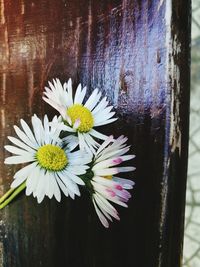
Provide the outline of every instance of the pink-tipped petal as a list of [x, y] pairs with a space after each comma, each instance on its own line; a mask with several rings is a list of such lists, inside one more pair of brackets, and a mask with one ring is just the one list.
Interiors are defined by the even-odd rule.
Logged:
[[124, 189], [123, 188], [121, 185], [117, 184], [115, 187], [115, 189], [120, 190], [120, 191]]
[[116, 193], [111, 189], [107, 188], [106, 190], [109, 194], [111, 197], [115, 197], [116, 195]]
[[78, 118], [75, 122], [73, 126], [74, 129], [76, 129], [80, 126], [81, 122], [82, 121]]
[[113, 162], [113, 163], [118, 164], [120, 164], [123, 160], [120, 158], [116, 158], [118, 159], [114, 159]]

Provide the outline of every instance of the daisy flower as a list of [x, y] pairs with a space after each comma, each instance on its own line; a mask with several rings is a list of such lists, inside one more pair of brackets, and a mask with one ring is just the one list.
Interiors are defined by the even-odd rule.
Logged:
[[[15, 155], [5, 158], [5, 164], [22, 164], [27, 163], [29, 164], [16, 172], [14, 176], [14, 180], [11, 185], [11, 188], [16, 188], [25, 182], [26, 187], [26, 195], [32, 195], [37, 198], [39, 204], [44, 198], [46, 194], [50, 199], [54, 196], [58, 202], [61, 200], [61, 191], [67, 196], [72, 198], [76, 195], [80, 196], [80, 193], [78, 185], [84, 185], [84, 183], [78, 175], [84, 174], [88, 168], [86, 164], [90, 162], [91, 158], [87, 154], [83, 154], [80, 150], [75, 152], [71, 152], [73, 146], [73, 138], [69, 137], [64, 142], [59, 138], [60, 130], [53, 127], [50, 127], [48, 118], [45, 114], [43, 122], [35, 115], [32, 118], [32, 130], [22, 118], [20, 121], [22, 129], [21, 129], [16, 126], [14, 128], [18, 138], [8, 136], [8, 139], [15, 145], [6, 145], [5, 149]], [[58, 122], [56, 115], [53, 120], [54, 124]], [[67, 143], [71, 139], [71, 145]]]
[[108, 220], [112, 221], [112, 217], [118, 220], [120, 219], [117, 210], [113, 207], [109, 201], [115, 203], [124, 207], [127, 207], [127, 202], [132, 195], [126, 189], [133, 189], [134, 182], [130, 180], [121, 178], [116, 176], [119, 173], [133, 171], [135, 168], [131, 166], [123, 167], [116, 166], [123, 162], [134, 158], [134, 155], [123, 155], [130, 150], [128, 145], [127, 147], [125, 143], [128, 139], [120, 135], [120, 137], [114, 141], [112, 135], [104, 141], [104, 142], [99, 148], [95, 155], [94, 162], [92, 169], [93, 176], [91, 180], [92, 188], [92, 200], [97, 214], [101, 222], [106, 228], [109, 227]]
[[65, 127], [62, 127], [62, 130], [72, 132], [77, 134], [78, 138], [78, 143], [81, 150], [85, 150], [89, 153], [95, 153], [95, 151], [99, 146], [95, 139], [96, 138], [103, 140], [105, 140], [107, 137], [94, 129], [95, 127], [105, 125], [115, 121], [118, 118], [113, 118], [115, 112], [110, 110], [114, 107], [108, 106], [108, 102], [105, 97], [101, 100], [101, 92], [97, 89], [94, 90], [91, 95], [85, 103], [84, 99], [86, 94], [86, 87], [82, 88], [81, 84], [79, 84], [75, 93], [75, 95], [73, 98], [72, 86], [72, 82], [70, 78], [63, 86], [58, 78], [52, 82], [54, 83], [49, 82], [49, 88], [45, 86], [45, 90], [43, 100], [49, 104], [58, 111], [61, 115], [65, 123]]

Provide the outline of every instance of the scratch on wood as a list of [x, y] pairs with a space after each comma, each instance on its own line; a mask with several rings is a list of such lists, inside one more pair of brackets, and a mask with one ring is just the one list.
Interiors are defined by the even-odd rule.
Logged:
[[29, 111], [32, 112], [32, 100], [34, 93], [34, 78], [33, 65], [31, 64], [27, 65], [29, 66], [28, 69], [28, 94], [29, 92], [28, 103]]
[[0, 18], [1, 24], [4, 24], [5, 23], [5, 19], [4, 8], [4, 0], [1, 0], [0, 5], [1, 9], [1, 13], [0, 14], [1, 14]]
[[92, 15], [91, 4], [90, 4], [88, 12], [88, 45], [89, 51], [88, 51], [90, 55], [91, 49], [91, 43], [92, 29]]
[[6, 26], [5, 29], [4, 33], [5, 41], [5, 53], [7, 61], [6, 59], [7, 63], [9, 60], [9, 47], [8, 34], [8, 30]]
[[[99, 15], [98, 14], [98, 18], [97, 22], [99, 23], [103, 21], [105, 21], [109, 19], [111, 18], [109, 17], [119, 14], [119, 16], [122, 11], [124, 4], [124, 0], [123, 3], [118, 5], [118, 6], [115, 7], [111, 9], [109, 13], [105, 14], [106, 13], [103, 13]], [[86, 23], [88, 23], [87, 21]]]
[[[168, 170], [170, 162], [169, 154], [167, 151], [165, 154], [164, 165], [162, 186], [161, 197], [161, 203], [160, 220], [159, 224], [160, 240], [159, 249], [160, 247], [160, 252], [158, 256], [158, 267], [162, 267], [162, 248], [161, 250], [163, 243], [163, 231], [165, 223], [166, 213], [167, 207], [168, 185], [167, 179], [168, 175]], [[166, 57], [166, 74], [165, 81], [168, 86], [167, 85], [166, 100], [167, 106], [169, 106], [168, 103], [170, 103], [171, 99], [170, 95], [172, 94], [168, 92], [169, 80], [169, 73], [168, 71], [170, 67], [170, 57], [172, 54], [172, 40], [171, 29], [172, 13], [171, 8], [172, 10], [172, 0], [167, 0], [165, 6], [166, 10], [165, 13], [166, 35], [165, 44], [167, 56]], [[170, 115], [171, 111], [169, 107], [166, 110], [166, 130], [167, 132], [165, 133], [166, 137], [165, 145], [166, 149], [169, 145], [169, 130], [171, 125], [170, 124]], [[162, 2], [161, 0], [160, 3]]]
[[172, 87], [173, 88], [171, 96], [172, 97], [171, 102], [171, 119], [170, 138], [171, 152], [174, 152], [178, 147], [179, 151], [179, 155], [181, 152], [181, 132], [179, 127], [180, 123], [180, 109], [179, 111], [180, 102], [179, 98], [180, 94], [180, 71], [178, 66], [174, 60], [175, 57], [177, 57], [181, 50], [180, 48], [180, 44], [176, 35], [175, 35], [173, 39], [172, 47], [171, 62], [171, 66], [169, 70], [170, 71]]
[[[172, 4], [171, 0], [166, 1], [166, 18], [165, 16], [166, 24], [166, 30], [167, 28], [166, 37], [167, 58], [166, 65], [166, 81], [168, 85], [167, 96], [166, 100], [169, 105], [166, 115], [166, 130], [167, 128], [166, 137], [166, 147], [170, 147], [170, 152], [166, 153], [166, 156], [164, 164], [164, 178], [162, 186], [163, 189], [161, 193], [162, 204], [161, 208], [160, 223], [160, 247], [162, 247], [163, 234], [163, 230], [165, 222], [167, 206], [168, 192], [168, 183], [166, 177], [168, 177], [168, 171], [170, 164], [170, 154], [174, 152], [178, 147], [180, 155], [181, 151], [181, 131], [179, 127], [180, 123], [180, 112], [179, 108], [180, 102], [179, 98], [180, 94], [180, 71], [178, 66], [175, 61], [176, 57], [177, 57], [181, 50], [180, 44], [176, 35], [173, 35], [172, 30]], [[159, 267], [162, 266], [162, 253], [159, 256]], [[170, 93], [168, 90], [170, 87]]]
[[166, 78], [172, 89], [171, 94], [167, 94], [168, 96], [168, 102], [172, 104], [171, 105], [169, 113], [171, 117], [170, 126], [170, 140], [171, 152], [174, 152], [177, 147], [179, 148], [179, 153], [181, 153], [181, 132], [179, 128], [179, 120], [180, 116], [179, 107], [180, 101], [179, 103], [180, 87], [180, 71], [178, 65], [175, 63], [174, 58], [177, 57], [181, 50], [181, 48], [180, 44], [176, 35], [172, 37], [172, 28], [171, 19], [172, 13], [171, 15], [172, 5], [171, 0], [168, 0], [166, 6], [167, 7], [166, 14], [166, 21], [167, 25], [166, 26], [167, 30], [166, 39], [166, 46], [168, 50], [167, 52], [168, 54], [167, 62], [166, 66], [168, 71], [166, 73], [170, 76]]
[[75, 53], [76, 67], [78, 66], [79, 51], [78, 47], [79, 49], [80, 34], [80, 18], [79, 16], [76, 20], [76, 25], [74, 34], [75, 44]]
[[25, 11], [25, 9], [24, 0], [21, 0], [21, 14], [23, 15]]
[[5, 100], [6, 90], [6, 73], [3, 73], [2, 76], [2, 94], [1, 95], [3, 104], [5, 104]]
[[[2, 107], [1, 112], [1, 124], [2, 130], [5, 129], [5, 111]], [[2, 132], [2, 134], [3, 134], [3, 133]]]
[[164, 2], [164, 0], [160, 0], [159, 4], [158, 2], [157, 12], [159, 12], [160, 9]]
[[0, 242], [0, 267], [3, 267], [3, 244], [4, 243]]

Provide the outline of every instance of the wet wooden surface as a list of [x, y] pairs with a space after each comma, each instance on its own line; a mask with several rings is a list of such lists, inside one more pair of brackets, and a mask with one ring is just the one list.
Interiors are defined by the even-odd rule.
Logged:
[[6, 267], [33, 267], [37, 266], [50, 267], [131, 267], [178, 267], [181, 261], [187, 158], [189, 85], [190, 1], [180, 0], [150, 0], [107, 0], [103, 1], [53, 0], [14, 0], [0, 0], [0, 148], [0, 189], [1, 195], [8, 189], [16, 167], [4, 166], [3, 162], [6, 155], [3, 146], [8, 143], [6, 136], [15, 134], [11, 125], [18, 124], [21, 117], [30, 122], [30, 116], [35, 113], [41, 116], [46, 112], [53, 115], [52, 109], [43, 103], [41, 99], [43, 89], [49, 79], [57, 77], [64, 81], [70, 77], [77, 83], [81, 82], [91, 88], [98, 87], [109, 96], [110, 101], [115, 107], [120, 120], [105, 130], [109, 133], [113, 130], [116, 135], [127, 134], [133, 151], [137, 156], [134, 162], [137, 170], [132, 178], [136, 183], [129, 209], [120, 209], [121, 222], [112, 224], [109, 230], [104, 229], [100, 224], [91, 206], [86, 197], [72, 201], [64, 198], [61, 204], [47, 200], [38, 206], [35, 199], [22, 195], [11, 205], [0, 212], [0, 265]]

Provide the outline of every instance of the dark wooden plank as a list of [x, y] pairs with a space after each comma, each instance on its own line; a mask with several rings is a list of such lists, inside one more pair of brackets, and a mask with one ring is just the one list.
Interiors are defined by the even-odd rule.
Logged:
[[[45, 267], [66, 266], [73, 267], [128, 266], [143, 267], [173, 267], [180, 266], [181, 259], [187, 159], [189, 87], [190, 1], [178, 0], [171, 1], [155, 0], [122, 0], [89, 1], [43, 0], [36, 1], [20, 0], [1, 0], [0, 11], [0, 82], [1, 86], [0, 99], [0, 147], [8, 143], [6, 136], [14, 134], [12, 124], [18, 124], [21, 117], [29, 120], [33, 112], [41, 116], [46, 112], [53, 114], [52, 109], [43, 103], [41, 99], [43, 89], [49, 79], [57, 77], [63, 81], [72, 76], [75, 84], [81, 82], [91, 88], [100, 87], [109, 97], [110, 101], [115, 107], [120, 119], [116, 124], [107, 128], [106, 133], [113, 131], [116, 135], [125, 134], [129, 137], [129, 144], [133, 145], [132, 151], [137, 155], [135, 162], [137, 170], [133, 178], [136, 184], [128, 210], [120, 209], [121, 223], [113, 223], [109, 231], [102, 228], [86, 196], [73, 202], [68, 199], [59, 204], [54, 201], [45, 200], [40, 206], [32, 197], [20, 196], [13, 204], [1, 211], [0, 232], [2, 256], [2, 267], [30, 267], [41, 266]], [[6, 154], [3, 149], [0, 155], [0, 164], [1, 194], [8, 189], [16, 168], [3, 165]]]

